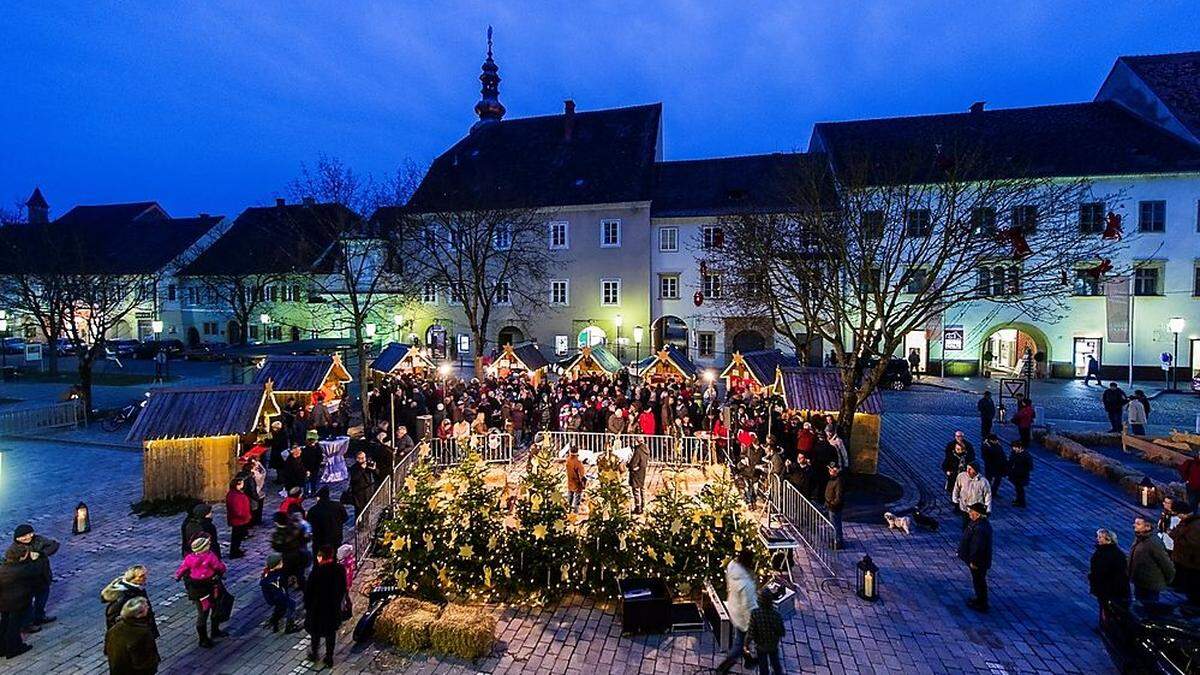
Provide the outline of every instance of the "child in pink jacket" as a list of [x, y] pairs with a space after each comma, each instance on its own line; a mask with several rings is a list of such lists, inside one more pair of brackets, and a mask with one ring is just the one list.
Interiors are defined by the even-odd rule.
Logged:
[[193, 583], [203, 584], [212, 581], [214, 577], [225, 573], [227, 569], [225, 564], [210, 549], [210, 541], [208, 537], [198, 537], [191, 543], [192, 552], [187, 555], [178, 568], [174, 576], [177, 581], [186, 576]]

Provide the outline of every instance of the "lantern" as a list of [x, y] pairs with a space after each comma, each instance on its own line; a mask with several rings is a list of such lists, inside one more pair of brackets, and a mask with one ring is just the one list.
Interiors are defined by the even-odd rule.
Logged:
[[80, 502], [75, 509], [72, 527], [72, 533], [76, 535], [85, 533], [90, 531], [90, 519], [88, 507], [85, 503]]
[[878, 577], [879, 569], [873, 562], [869, 555], [863, 557], [856, 567], [857, 573], [857, 589], [856, 594], [862, 599], [873, 602], [878, 599]]
[[1151, 507], [1156, 504], [1158, 497], [1158, 492], [1156, 487], [1149, 477], [1144, 477], [1139, 486], [1139, 498], [1141, 507]]

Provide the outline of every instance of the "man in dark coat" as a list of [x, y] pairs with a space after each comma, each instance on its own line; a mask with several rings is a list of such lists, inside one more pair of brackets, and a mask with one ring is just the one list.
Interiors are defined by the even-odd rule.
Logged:
[[347, 518], [347, 514], [343, 505], [330, 498], [330, 491], [328, 486], [322, 486], [317, 493], [317, 503], [308, 510], [306, 518], [312, 529], [312, 547], [315, 554], [322, 546], [329, 546], [336, 550], [343, 542], [343, 528]]
[[10, 659], [14, 658], [32, 648], [24, 643], [21, 636], [21, 629], [31, 607], [33, 596], [43, 572], [33, 558], [34, 554], [25, 544], [14, 543], [6, 552], [0, 568], [0, 654]]
[[946, 477], [946, 484], [945, 488], [947, 493], [952, 492], [955, 480], [959, 474], [965, 471], [967, 466], [975, 461], [974, 449], [970, 442], [966, 440], [964, 433], [960, 430], [955, 432], [955, 438], [946, 444], [944, 451], [944, 457], [941, 467]]
[[1008, 471], [1008, 458], [999, 439], [995, 434], [989, 433], [981, 445], [981, 454], [984, 464], [984, 474], [990, 485], [993, 498], [999, 497], [999, 489]]
[[977, 404], [977, 409], [979, 413], [981, 426], [981, 438], [986, 439], [992, 432], [993, 421], [996, 413], [996, 407], [992, 398], [990, 390], [985, 390], [981, 398]]
[[307, 657], [309, 661], [317, 661], [320, 644], [324, 639], [325, 645], [324, 664], [332, 669], [335, 635], [342, 621], [344, 603], [348, 600], [345, 570], [337, 563], [333, 549], [327, 546], [318, 550], [316, 563], [304, 589], [304, 601], [305, 613], [304, 626], [310, 637], [310, 645]]
[[1102, 396], [1102, 404], [1110, 422], [1110, 431], [1118, 433], [1122, 431], [1122, 411], [1127, 401], [1125, 393], [1115, 382], [1111, 382], [1108, 389], [1105, 390]]
[[120, 617], [121, 611], [128, 601], [136, 597], [141, 597], [147, 600], [148, 613], [147, 619], [153, 630], [154, 637], [160, 637], [153, 610], [150, 605], [146, 585], [148, 573], [146, 566], [141, 565], [133, 565], [121, 576], [116, 578], [100, 592], [100, 599], [105, 605], [106, 629], [113, 627]]
[[301, 459], [307, 474], [304, 493], [306, 497], [312, 496], [316, 491], [320, 478], [323, 459], [323, 450], [319, 443], [319, 433], [315, 430], [311, 430], [306, 433], [305, 445], [301, 448]]
[[1105, 623], [1106, 607], [1110, 602], [1125, 605], [1129, 604], [1130, 592], [1130, 584], [1127, 567], [1128, 563], [1125, 555], [1118, 546], [1116, 534], [1106, 529], [1099, 529], [1096, 534], [1097, 545], [1091, 558], [1090, 570], [1088, 576], [1090, 593], [1098, 599], [1101, 625]]
[[1012, 442], [1011, 447], [1011, 452], [1008, 459], [1008, 479], [1013, 484], [1016, 494], [1013, 506], [1022, 507], [1026, 506], [1025, 490], [1030, 481], [1030, 477], [1033, 469], [1033, 460], [1027, 449], [1020, 442]]
[[59, 549], [60, 545], [57, 541], [36, 533], [33, 527], [28, 524], [21, 524], [14, 530], [14, 543], [19, 543], [28, 546], [31, 552], [37, 554], [35, 562], [41, 571], [41, 577], [34, 592], [32, 614], [25, 626], [46, 624], [55, 621], [56, 617], [48, 616], [45, 611], [53, 576], [50, 559]]
[[181, 554], [185, 557], [192, 552], [192, 542], [198, 537], [205, 534], [210, 540], [211, 551], [218, 557], [222, 557], [216, 527], [212, 520], [212, 508], [206, 504], [196, 504], [191, 511], [181, 526]]
[[303, 488], [306, 482], [308, 472], [303, 461], [302, 454], [302, 450], [299, 446], [295, 446], [290, 449], [289, 454], [285, 459], [279, 475], [285, 489], [289, 491], [294, 488]]
[[993, 531], [987, 516], [987, 507], [981, 503], [971, 504], [968, 511], [970, 521], [963, 533], [958, 552], [959, 559], [968, 565], [971, 574], [975, 597], [967, 601], [967, 607], [980, 612], [987, 612], [989, 605], [987, 581], [986, 577], [992, 563]]
[[1182, 518], [1169, 534], [1173, 542], [1172, 557], [1176, 570], [1176, 587], [1187, 596], [1190, 603], [1200, 605], [1200, 514], [1189, 513]]
[[136, 597], [127, 601], [120, 612], [120, 617], [108, 631], [105, 636], [104, 652], [107, 658], [111, 675], [152, 675], [157, 672], [160, 658], [156, 645], [156, 634], [149, 613], [149, 605], [145, 598]]
[[365, 452], [359, 451], [356, 455], [356, 463], [349, 468], [349, 490], [352, 502], [354, 506], [356, 520], [375, 492], [377, 479], [375, 463], [368, 462]]
[[649, 452], [645, 442], [638, 440], [634, 445], [632, 456], [628, 465], [628, 478], [632, 493], [632, 513], [637, 514], [642, 513], [644, 508], [644, 488], [649, 460]]
[[831, 461], [828, 465], [829, 479], [825, 486], [824, 493], [825, 506], [835, 530], [834, 548], [839, 550], [842, 546], [843, 537], [842, 530], [842, 513], [844, 506], [844, 489], [840, 472], [841, 468], [839, 464]]

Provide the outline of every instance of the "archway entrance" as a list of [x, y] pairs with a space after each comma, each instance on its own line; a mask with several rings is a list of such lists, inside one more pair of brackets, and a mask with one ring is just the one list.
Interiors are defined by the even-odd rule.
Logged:
[[197, 347], [201, 342], [200, 334], [197, 328], [193, 326], [188, 328], [187, 335], [187, 343], [189, 347]]
[[755, 330], [742, 330], [733, 337], [732, 344], [733, 350], [742, 353], [753, 351], [757, 351], [765, 349], [766, 343], [765, 337], [759, 332]]
[[523, 332], [518, 328], [509, 326], [504, 328], [499, 331], [497, 342], [499, 346], [510, 345], [514, 345], [524, 341], [525, 339]]
[[227, 323], [226, 336], [229, 344], [240, 344], [242, 341], [242, 335], [239, 323], [236, 321], [230, 321]]
[[293, 342], [299, 341], [301, 338], [301, 332], [298, 326], [293, 326], [290, 330], [290, 340]]
[[447, 335], [445, 327], [439, 324], [433, 324], [427, 329], [426, 336], [426, 343], [431, 352], [431, 356], [437, 361], [444, 360], [447, 355]]
[[670, 315], [665, 315], [655, 320], [652, 325], [652, 350], [658, 350], [669, 344], [674, 346], [687, 356], [689, 343], [688, 327], [684, 321], [678, 317]]
[[595, 325], [584, 328], [578, 335], [577, 340], [577, 346], [581, 348], [587, 346], [604, 345], [607, 338], [605, 331]]
[[981, 371], [993, 377], [1018, 377], [1043, 378], [1049, 376], [1050, 356], [1050, 348], [1049, 341], [1041, 330], [1025, 323], [1009, 323], [993, 327], [986, 335], [981, 347]]

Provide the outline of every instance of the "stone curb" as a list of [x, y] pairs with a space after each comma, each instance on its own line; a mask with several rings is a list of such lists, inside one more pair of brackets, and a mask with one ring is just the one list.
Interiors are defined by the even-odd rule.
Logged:
[[[1122, 462], [1102, 454], [1094, 452], [1078, 442], [1066, 437], [1051, 433], [1047, 433], [1041, 437], [1041, 442], [1044, 447], [1063, 458], [1077, 463], [1088, 472], [1101, 477], [1115, 484], [1126, 493], [1136, 497], [1139, 492], [1142, 481], [1148, 478], [1145, 474], [1125, 466]], [[1159, 495], [1180, 499], [1186, 499], [1186, 492], [1183, 483], [1177, 482], [1168, 483], [1151, 479]]]

